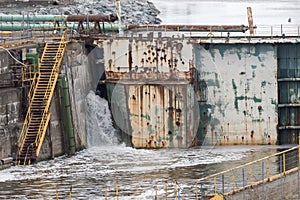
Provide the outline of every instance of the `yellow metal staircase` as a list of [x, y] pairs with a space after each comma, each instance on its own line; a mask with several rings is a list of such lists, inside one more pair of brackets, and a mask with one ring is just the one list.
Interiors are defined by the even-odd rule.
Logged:
[[59, 42], [52, 42], [46, 43], [42, 56], [40, 63], [39, 70], [35, 75], [28, 96], [28, 109], [21, 133], [18, 142], [18, 149], [17, 158], [18, 164], [28, 165], [36, 160], [40, 152], [41, 147], [43, 142], [50, 119], [50, 115], [49, 110], [52, 98], [56, 84], [61, 64], [66, 47], [65, 32]]

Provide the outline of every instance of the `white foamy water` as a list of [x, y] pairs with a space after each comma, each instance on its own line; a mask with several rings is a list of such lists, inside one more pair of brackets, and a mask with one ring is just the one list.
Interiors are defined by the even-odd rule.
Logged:
[[110, 198], [115, 196], [115, 184], [118, 183], [120, 199], [153, 199], [155, 196], [155, 187], [158, 187], [158, 195], [164, 196], [164, 188], [166, 180], [169, 185], [170, 199], [174, 188], [173, 184], [175, 180], [179, 183], [182, 188], [181, 192], [183, 199], [188, 199], [195, 196], [195, 184], [198, 179], [213, 173], [221, 171], [256, 158], [276, 152], [276, 148], [271, 146], [265, 147], [254, 146], [252, 147], [247, 146], [243, 147], [236, 146], [232, 147], [216, 147], [212, 149], [203, 149], [199, 148], [185, 149], [135, 149], [123, 146], [94, 146], [78, 153], [74, 156], [70, 157], [63, 156], [52, 160], [40, 162], [34, 165], [28, 166], [16, 166], [6, 170], [0, 171], [0, 199], [12, 198], [15, 199], [55, 199], [57, 184], [59, 189], [59, 198], [64, 199], [68, 198], [70, 186], [72, 185], [72, 195], [73, 199], [105, 199], [105, 190]]
[[87, 133], [89, 133], [87, 137], [88, 147], [97, 146], [108, 146], [115, 145], [119, 142], [117, 142], [116, 132], [112, 124], [111, 114], [109, 108], [108, 103], [105, 99], [101, 98], [92, 91], [90, 91], [86, 98], [86, 108], [87, 112], [86, 117], [86, 125]]

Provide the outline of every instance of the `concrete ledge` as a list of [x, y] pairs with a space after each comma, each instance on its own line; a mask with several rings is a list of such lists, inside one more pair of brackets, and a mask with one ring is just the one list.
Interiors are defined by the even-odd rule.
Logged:
[[8, 157], [6, 158], [2, 158], [0, 164], [0, 170], [8, 168], [16, 164], [15, 163], [15, 162], [12, 157]]
[[13, 162], [13, 158], [12, 157], [9, 157], [1, 159], [2, 166], [3, 165], [8, 164]]

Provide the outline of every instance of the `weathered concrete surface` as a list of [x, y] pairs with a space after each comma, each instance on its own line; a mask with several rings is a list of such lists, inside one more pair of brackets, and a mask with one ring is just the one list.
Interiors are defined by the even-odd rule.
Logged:
[[114, 119], [119, 128], [132, 136], [132, 145], [137, 148], [153, 147], [151, 148], [172, 147], [187, 147], [192, 146], [197, 132], [199, 112], [193, 85], [194, 78], [192, 45], [188, 41], [181, 38], [154, 38], [150, 33], [147, 38], [143, 37], [128, 39], [122, 39], [108, 40], [99, 45], [104, 48], [104, 62], [106, 77], [106, 83], [114, 85], [114, 88], [108, 92], [110, 97], [111, 108]]
[[[125, 119], [130, 121], [132, 130], [128, 130], [133, 137], [133, 142], [139, 141], [137, 146], [146, 146], [145, 142], [154, 139], [154, 141], [160, 140], [153, 135], [161, 135], [163, 139], [170, 133], [177, 132], [169, 125], [178, 120], [174, 117], [164, 118], [154, 105], [159, 105], [162, 110], [169, 108], [171, 104], [163, 103], [172, 101], [169, 95], [159, 93], [158, 85], [167, 87], [171, 84], [175, 88], [180, 88], [179, 83], [191, 85], [191, 93], [183, 93], [189, 98], [195, 98], [199, 107], [199, 116], [185, 116], [179, 127], [190, 135], [198, 135], [199, 143], [224, 145], [241, 144], [275, 144], [277, 140], [277, 127], [278, 121], [277, 110], [277, 48], [272, 44], [263, 44], [231, 43], [227, 44], [217, 43], [200, 43], [187, 38], [153, 36], [153, 34], [148, 33], [147, 37], [143, 36], [128, 38], [119, 38], [108, 40], [101, 45], [104, 49], [104, 60], [107, 82], [122, 85], [126, 88], [123, 92], [127, 99], [122, 102], [128, 105], [122, 108], [130, 115]], [[199, 128], [186, 129], [185, 119], [189, 119], [188, 123]], [[154, 126], [159, 126], [160, 122], [157, 118], [163, 119], [164, 124], [169, 124], [159, 129]], [[164, 96], [163, 101], [153, 101], [154, 97]], [[182, 101], [184, 105], [191, 106], [192, 101]], [[115, 121], [122, 121], [119, 125], [123, 126], [125, 123], [116, 116]], [[117, 94], [112, 90], [108, 93], [113, 96]], [[138, 90], [133, 86], [143, 88], [143, 92]], [[121, 106], [114, 112], [119, 113]]]
[[98, 47], [90, 52], [85, 49], [85, 42], [75, 42], [73, 43], [69, 43], [67, 48], [66, 55], [66, 60], [61, 69], [63, 74], [66, 74], [68, 81], [69, 91], [69, 95], [71, 103], [71, 107], [73, 122], [73, 129], [75, 136], [75, 141], [78, 147], [83, 148], [87, 146], [87, 142], [86, 123], [86, 104], [85, 99], [90, 90], [95, 91], [103, 70], [101, 72], [101, 67], [99, 61], [102, 55], [100, 50]]
[[0, 159], [11, 156], [15, 157], [17, 149], [17, 142], [20, 130], [21, 130], [22, 126], [22, 124], [19, 118], [20, 112], [20, 96], [21, 92], [20, 89], [8, 88], [9, 89], [4, 89], [0, 90]]
[[[300, 180], [298, 172], [293, 172], [295, 173], [292, 173], [282, 177], [282, 180], [278, 179], [276, 181], [265, 183], [264, 186], [260, 185], [256, 187], [248, 189], [245, 190], [228, 197], [225, 198], [228, 200], [234, 200], [261, 199], [270, 200], [288, 200], [299, 199], [298, 195], [299, 193], [299, 186]], [[264, 187], [264, 191], [263, 193], [263, 189]], [[282, 199], [281, 197], [282, 194]]]
[[227, 144], [275, 144], [277, 139], [277, 113], [276, 109], [277, 95], [277, 70], [276, 47], [272, 44], [216, 44], [204, 43], [204, 44], [194, 44], [195, 60], [195, 64], [200, 80], [204, 82], [206, 86], [205, 90], [206, 98], [202, 108], [205, 113], [201, 115], [203, 120], [208, 122], [206, 129], [207, 133], [205, 138], [207, 143], [226, 145]]
[[0, 74], [5, 74], [1, 78], [0, 84], [5, 87], [0, 88], [0, 159], [12, 156], [14, 158], [17, 150], [17, 142], [20, 131], [22, 127], [22, 123], [20, 119], [20, 116], [22, 112], [21, 107], [21, 89], [17, 88], [6, 88], [6, 86], [11, 85], [10, 69], [9, 66], [13, 63], [9, 55], [5, 50], [1, 50], [0, 55]]

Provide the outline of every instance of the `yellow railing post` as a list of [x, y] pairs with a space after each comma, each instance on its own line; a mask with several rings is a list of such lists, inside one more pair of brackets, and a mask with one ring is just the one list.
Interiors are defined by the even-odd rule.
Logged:
[[285, 175], [286, 167], [286, 162], [285, 153], [283, 153], [283, 172]]
[[178, 190], [177, 181], [174, 182], [174, 187], [175, 199], [178, 200]]
[[72, 184], [71, 182], [70, 188], [69, 199], [71, 200], [72, 198]]
[[58, 183], [56, 186], [56, 200], [58, 200]]
[[300, 165], [300, 134], [298, 137], [298, 168]]
[[106, 185], [105, 190], [105, 199], [107, 200], [108, 198], [108, 190]]
[[168, 182], [166, 180], [165, 185], [165, 190], [166, 196], [166, 200], [168, 199], [168, 184], [167, 186]]
[[268, 158], [267, 161], [267, 177], [269, 181], [270, 178], [270, 158]]
[[195, 193], [196, 197], [196, 200], [198, 200], [198, 180], [196, 183], [196, 195]]
[[217, 192], [216, 181], [216, 176], [214, 176], [214, 194], [218, 193]]
[[249, 175], [250, 176], [249, 179], [250, 185], [252, 185], [252, 164], [250, 164]]
[[233, 192], [235, 189], [235, 181], [234, 172], [234, 168], [232, 171], [232, 184]]
[[116, 200], [118, 200], [118, 182], [116, 182]]

